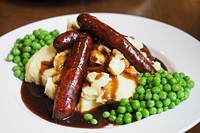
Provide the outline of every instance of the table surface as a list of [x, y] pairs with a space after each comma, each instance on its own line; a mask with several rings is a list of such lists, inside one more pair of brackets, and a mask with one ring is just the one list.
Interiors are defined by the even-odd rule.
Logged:
[[[93, 0], [70, 0], [72, 1], [66, 0], [0, 0], [0, 36], [14, 29], [33, 22], [43, 19], [68, 14], [84, 12], [84, 11], [91, 12], [104, 12], [121, 13], [128, 14], [145, 17], [157, 20], [174, 26], [186, 32], [198, 40], [200, 40], [200, 0], [97, 0], [99, 1]], [[195, 133], [200, 132], [200, 123], [188, 131], [188, 133]]]

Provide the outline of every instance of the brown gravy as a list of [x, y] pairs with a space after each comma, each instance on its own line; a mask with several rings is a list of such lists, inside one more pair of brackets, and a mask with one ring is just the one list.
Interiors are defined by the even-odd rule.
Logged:
[[111, 105], [102, 106], [90, 111], [89, 113], [93, 114], [94, 118], [95, 118], [98, 120], [98, 124], [97, 125], [93, 125], [83, 120], [83, 114], [75, 111], [73, 116], [64, 121], [57, 121], [51, 118], [53, 107], [53, 100], [49, 99], [44, 93], [44, 87], [36, 85], [31, 83], [24, 82], [22, 83], [21, 92], [21, 96], [24, 103], [29, 110], [38, 116], [50, 122], [66, 126], [74, 127], [89, 128], [99, 128], [104, 127], [109, 124], [112, 123], [102, 117], [102, 113], [107, 110], [109, 110], [114, 106], [110, 104]]

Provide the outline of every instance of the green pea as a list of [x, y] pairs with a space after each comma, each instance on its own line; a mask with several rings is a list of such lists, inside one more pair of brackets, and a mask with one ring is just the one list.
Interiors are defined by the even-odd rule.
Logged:
[[153, 94], [158, 93], [161, 91], [161, 88], [157, 86], [156, 86], [152, 88], [152, 93], [155, 93]]
[[26, 46], [30, 46], [32, 44], [32, 40], [30, 39], [25, 39], [24, 44]]
[[153, 94], [153, 100], [155, 100], [156, 101], [160, 99], [159, 95], [157, 94]]
[[24, 52], [22, 55], [23, 58], [25, 58], [29, 59], [31, 56], [29, 52]]
[[90, 121], [92, 118], [93, 120], [93, 115], [88, 113], [86, 114], [84, 114], [83, 118], [85, 119], [83, 120]]
[[158, 115], [159, 114], [163, 112], [163, 108], [158, 108], [157, 111]]
[[14, 71], [18, 69], [19, 71], [21, 67], [17, 65], [13, 67], [12, 70]]
[[148, 72], [145, 72], [144, 75], [144, 77], [148, 77], [152, 75]]
[[39, 42], [42, 47], [46, 45], [45, 41], [44, 40], [40, 40]]
[[15, 77], [19, 77], [21, 73], [21, 70], [18, 70], [18, 69], [14, 71], [14, 75]]
[[90, 120], [90, 122], [93, 126], [94, 125], [98, 124], [98, 121], [97, 120], [93, 118], [93, 119]]
[[144, 87], [140, 85], [140, 87], [139, 85], [136, 89], [137, 93], [142, 94], [146, 93], [145, 92], [145, 91]]
[[149, 116], [150, 115], [148, 110], [145, 108], [144, 108], [141, 113], [143, 114], [141, 115], [145, 118]]
[[137, 110], [140, 106], [140, 101], [138, 100], [133, 100], [133, 103], [132, 101], [131, 105], [134, 110]]
[[32, 48], [29, 46], [25, 46], [27, 47], [24, 47], [23, 51], [26, 52], [31, 52]]
[[158, 101], [157, 100], [155, 104], [157, 108], [163, 107], [163, 102], [159, 100]]
[[120, 100], [120, 105], [125, 106], [129, 104], [129, 99], [128, 98], [124, 98]]
[[150, 75], [147, 79], [147, 83], [149, 84], [152, 83], [153, 79], [152, 75], [151, 77]]
[[139, 107], [137, 110], [138, 112], [142, 112], [142, 111], [144, 108], [143, 107]]
[[10, 53], [9, 55], [8, 53], [8, 55], [6, 59], [6, 60], [10, 62], [14, 60], [14, 55]]
[[113, 108], [110, 112], [111, 115], [116, 115], [116, 112]]
[[150, 107], [149, 109], [149, 113], [152, 115], [156, 114], [157, 113], [157, 109], [154, 107]]
[[147, 81], [146, 77], [141, 77], [139, 80], [139, 84], [144, 86], [144, 84], [145, 86]]
[[15, 56], [13, 60], [14, 63], [18, 63], [21, 62], [21, 57], [19, 56]]
[[133, 99], [138, 100], [139, 98], [139, 94], [135, 92], [133, 95]]
[[163, 111], [167, 111], [168, 110], [168, 106], [164, 106], [166, 107], [163, 107]]
[[24, 65], [28, 63], [29, 59], [28, 58], [24, 58], [22, 61], [22, 62]]
[[17, 56], [21, 54], [21, 52], [18, 48], [14, 48], [12, 51], [12, 54], [15, 56]]
[[147, 92], [145, 95], [145, 99], [148, 100], [150, 100], [152, 97], [152, 93], [151, 92]]
[[145, 100], [145, 94], [140, 94], [139, 99], [140, 101]]
[[126, 107], [122, 106], [120, 106], [117, 108], [117, 112], [122, 114], [126, 112]]
[[174, 101], [175, 105], [179, 105], [181, 101], [179, 100], [181, 99], [177, 99]]
[[161, 91], [159, 94], [160, 99], [163, 100], [167, 98], [167, 93], [165, 91]]
[[53, 39], [48, 39], [46, 42], [47, 45], [53, 44]]
[[186, 82], [190, 80], [190, 77], [188, 76], [184, 76], [183, 78]]
[[118, 125], [124, 124], [123, 123], [123, 117], [118, 117], [115, 119], [115, 123]]
[[179, 91], [181, 89], [181, 85], [179, 84], [176, 84], [172, 85], [172, 90], [175, 91]]
[[141, 101], [140, 104], [141, 107], [146, 108], [147, 105], [145, 104], [147, 104], [146, 101]]
[[135, 118], [137, 121], [142, 119], [142, 113], [140, 112], [136, 112], [135, 117]]
[[39, 30], [34, 30], [33, 33], [33, 35], [37, 36], [35, 37], [39, 36], [40, 32]]
[[127, 105], [126, 108], [126, 112], [132, 113], [133, 111], [133, 109], [131, 105]]
[[25, 73], [22, 72], [19, 77], [20, 80], [25, 80]]
[[170, 78], [172, 79], [169, 79], [169, 83], [172, 85], [176, 84], [177, 82], [178, 81], [174, 78]]
[[36, 40], [35, 39], [35, 35], [33, 34], [31, 35], [29, 35], [28, 38], [32, 41]]
[[115, 121], [116, 119], [116, 115], [112, 115], [112, 114], [108, 117], [109, 121]]
[[166, 78], [163, 78], [162, 77], [161, 82], [163, 85], [167, 84], [167, 79]]
[[164, 106], [168, 106], [171, 102], [172, 101], [168, 98], [167, 98], [163, 100], [163, 104]]
[[177, 97], [180, 99], [184, 97], [184, 92], [182, 91], [178, 91], [177, 93]]
[[190, 89], [194, 87], [195, 84], [193, 80], [189, 80], [188, 82], [187, 80], [187, 85]]
[[163, 88], [166, 92], [170, 92], [171, 90], [171, 85], [169, 84], [165, 84]]
[[104, 117], [102, 118], [107, 118], [111, 115], [110, 114], [108, 111], [104, 111], [106, 112], [103, 112], [102, 116]]
[[130, 113], [126, 113], [123, 118], [124, 123], [127, 124], [131, 123], [133, 119], [133, 117]]
[[177, 96], [175, 92], [169, 92], [168, 95], [168, 99], [169, 97], [171, 101], [175, 101], [177, 98]]
[[176, 106], [174, 102], [171, 102], [168, 107], [170, 109], [172, 109]]
[[32, 45], [33, 49], [38, 50], [42, 47], [41, 46], [39, 43], [35, 42], [33, 42]]
[[149, 107], [150, 108], [155, 106], [155, 101], [153, 100], [148, 100], [147, 103], [147, 107]]
[[184, 100], [188, 99], [189, 95], [189, 92], [188, 91], [184, 91]]

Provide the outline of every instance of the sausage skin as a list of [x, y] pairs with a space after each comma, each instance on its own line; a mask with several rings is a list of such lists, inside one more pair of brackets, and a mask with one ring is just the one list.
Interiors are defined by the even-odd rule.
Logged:
[[83, 79], [87, 69], [87, 66], [92, 47], [92, 38], [87, 34], [79, 34], [75, 42], [72, 47], [72, 51], [71, 52], [70, 57], [65, 67], [65, 70], [62, 76], [61, 81], [54, 103], [52, 118], [58, 120], [64, 120], [71, 116], [72, 116], [73, 112], [74, 112], [82, 85]]
[[54, 40], [54, 41], [53, 45], [55, 49], [59, 52], [61, 52], [65, 50], [67, 50], [65, 49], [72, 45], [80, 33], [80, 31], [76, 29], [77, 30], [73, 30], [67, 31], [57, 36]]
[[78, 25], [82, 28], [81, 29], [96, 37], [101, 41], [103, 42], [109, 47], [118, 49], [121, 53], [123, 53], [127, 60], [140, 72], [149, 72], [152, 74], [156, 72], [155, 68], [152, 65], [134, 46], [122, 35], [116, 31], [93, 16], [88, 13], [81, 13], [77, 18]]

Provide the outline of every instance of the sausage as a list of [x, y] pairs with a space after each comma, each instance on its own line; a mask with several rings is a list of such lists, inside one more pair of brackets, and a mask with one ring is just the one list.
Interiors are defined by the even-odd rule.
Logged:
[[67, 64], [66, 64], [64, 73], [62, 74], [61, 81], [54, 103], [52, 118], [58, 120], [64, 120], [73, 115], [81, 89], [84, 76], [86, 72], [87, 68], [87, 66], [92, 47], [92, 39], [89, 35], [84, 33], [85, 34], [79, 34], [74, 44], [73, 44], [71, 53]]
[[87, 13], [82, 13], [78, 15], [77, 20], [78, 24], [81, 28], [83, 30], [96, 37], [101, 41], [103, 42], [109, 47], [117, 49], [122, 53], [123, 53], [127, 60], [140, 72], [148, 72], [152, 73], [152, 74], [156, 72], [155, 68], [152, 65], [134, 46], [122, 35], [110, 27], [99, 20], [95, 17]]
[[67, 48], [73, 44], [77, 37], [80, 33], [80, 31], [76, 29], [77, 30], [73, 30], [67, 31], [57, 36], [54, 40], [54, 41], [53, 45], [56, 50], [60, 52], [64, 51]]

